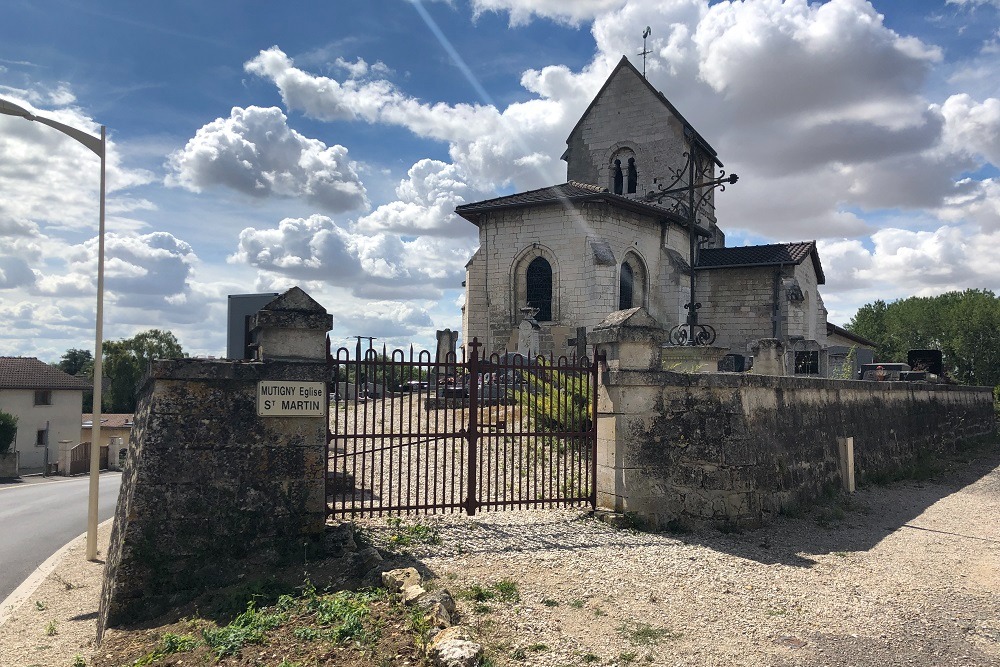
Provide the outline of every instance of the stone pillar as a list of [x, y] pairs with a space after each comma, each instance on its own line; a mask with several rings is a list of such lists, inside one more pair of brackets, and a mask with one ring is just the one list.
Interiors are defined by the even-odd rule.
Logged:
[[279, 566], [318, 558], [322, 552], [326, 515], [325, 497], [328, 371], [325, 338], [333, 318], [298, 287], [274, 299], [252, 319], [252, 340], [256, 346], [256, 361], [187, 359], [154, 361], [140, 388], [139, 401], [108, 554], [98, 625], [99, 635], [107, 627], [152, 618], [199, 595], [207, 589], [259, 578]]
[[620, 512], [636, 510], [635, 503], [639, 497], [645, 495], [638, 487], [643, 484], [641, 472], [630, 465], [634, 434], [643, 430], [634, 428], [634, 420], [651, 420], [655, 415], [658, 392], [653, 376], [659, 371], [661, 364], [660, 350], [669, 335], [643, 307], [614, 312], [594, 329], [588, 337], [597, 351], [605, 353], [607, 366], [598, 388], [597, 424], [598, 438], [597, 504], [599, 508]]
[[785, 357], [785, 347], [780, 339], [759, 339], [751, 344], [751, 352], [753, 356], [753, 362], [752, 373], [762, 375], [783, 376], [787, 375]]

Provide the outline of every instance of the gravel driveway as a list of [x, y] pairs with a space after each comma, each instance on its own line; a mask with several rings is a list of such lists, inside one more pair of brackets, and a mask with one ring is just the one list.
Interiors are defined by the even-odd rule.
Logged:
[[[797, 518], [785, 517], [766, 529], [726, 535], [710, 530], [682, 535], [654, 534], [612, 528], [571, 509], [423, 517], [418, 520], [436, 530], [441, 544], [406, 547], [441, 584], [458, 593], [477, 586], [496, 597], [478, 603], [466, 596], [459, 600], [465, 622], [479, 632], [500, 665], [564, 665], [887, 666], [1000, 665], [1000, 452], [995, 452], [934, 481], [863, 489], [847, 504], [817, 507]], [[0, 665], [67, 666], [77, 652], [89, 657], [102, 569], [81, 559], [82, 541], [0, 631]], [[425, 535], [427, 531], [404, 531], [417, 518], [404, 518], [402, 527], [374, 520], [363, 525], [378, 542], [392, 535]], [[513, 587], [489, 587], [506, 579], [515, 584], [520, 601], [498, 600]], [[101, 549], [106, 550], [107, 526], [101, 534]]]
[[[418, 519], [438, 531], [440, 545], [414, 544], [407, 549], [452, 592], [509, 580], [515, 582], [520, 601], [464, 599], [465, 622], [479, 631], [500, 665], [838, 665], [1000, 665], [1000, 454], [995, 452], [934, 481], [863, 489], [848, 501], [813, 508], [796, 518], [784, 517], [766, 529], [728, 535], [710, 530], [687, 534], [654, 534], [612, 528], [571, 509], [441, 516]], [[403, 533], [413, 517], [394, 527], [375, 519], [363, 524], [378, 542]]]

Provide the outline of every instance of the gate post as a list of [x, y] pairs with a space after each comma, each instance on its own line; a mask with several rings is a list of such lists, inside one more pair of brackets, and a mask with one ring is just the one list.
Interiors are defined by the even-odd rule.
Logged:
[[469, 413], [465, 434], [468, 447], [467, 477], [467, 494], [465, 502], [465, 506], [468, 516], [474, 516], [478, 504], [477, 491], [477, 452], [479, 436], [478, 412], [479, 372], [479, 349], [482, 345], [475, 336], [472, 342], [467, 345], [471, 350], [471, 357], [468, 362], [469, 380], [471, 384], [469, 392]]
[[606, 360], [597, 393], [598, 401], [596, 416], [597, 426], [597, 506], [617, 512], [636, 511], [643, 500], [642, 475], [633, 462], [632, 451], [641, 444], [635, 441], [635, 422], [649, 419], [653, 413], [655, 401], [655, 383], [647, 374], [661, 369], [661, 347], [669, 335], [643, 307], [611, 313], [587, 338], [595, 344], [595, 356], [604, 355]]

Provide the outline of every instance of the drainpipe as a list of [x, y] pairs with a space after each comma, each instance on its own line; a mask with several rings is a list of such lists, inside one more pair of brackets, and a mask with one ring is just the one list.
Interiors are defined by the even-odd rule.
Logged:
[[772, 338], [779, 340], [783, 340], [782, 322], [783, 311], [781, 295], [781, 281], [783, 274], [784, 264], [780, 264], [775, 270], [773, 278], [773, 282], [772, 327]]

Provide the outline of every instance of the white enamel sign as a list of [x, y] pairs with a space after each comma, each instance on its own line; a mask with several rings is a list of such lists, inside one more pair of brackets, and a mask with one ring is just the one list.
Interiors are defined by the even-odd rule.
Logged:
[[265, 381], [259, 381], [257, 387], [257, 416], [292, 416], [321, 417], [325, 416], [326, 401], [326, 384], [322, 382]]

